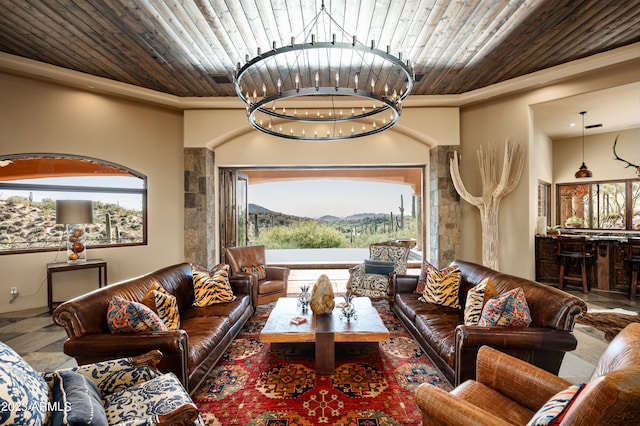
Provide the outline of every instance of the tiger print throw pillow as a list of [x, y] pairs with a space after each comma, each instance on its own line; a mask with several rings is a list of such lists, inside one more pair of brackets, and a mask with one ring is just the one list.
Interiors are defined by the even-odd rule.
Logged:
[[206, 272], [200, 272], [196, 271], [193, 273], [195, 300], [194, 305], [198, 307], [203, 307], [210, 306], [217, 303], [222, 303], [234, 301], [236, 297], [233, 293], [229, 280], [229, 264], [223, 267], [210, 274]]
[[430, 270], [427, 275], [427, 279], [424, 291], [419, 299], [420, 301], [455, 308], [461, 308], [458, 299], [458, 295], [461, 278], [461, 272], [458, 267], [452, 268], [449, 267], [439, 271], [435, 269]]
[[153, 290], [157, 312], [159, 317], [161, 318], [169, 330], [178, 330], [180, 327], [180, 317], [176, 297], [167, 292], [164, 288], [161, 287], [157, 290]]
[[464, 312], [464, 325], [477, 325], [481, 316], [483, 308], [488, 300], [498, 295], [498, 293], [490, 278], [487, 277], [480, 283], [470, 289], [467, 294]]

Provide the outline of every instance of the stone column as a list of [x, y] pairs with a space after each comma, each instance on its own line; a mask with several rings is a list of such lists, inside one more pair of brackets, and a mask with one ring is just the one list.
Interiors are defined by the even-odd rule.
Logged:
[[214, 183], [214, 152], [206, 148], [184, 148], [184, 249], [185, 261], [195, 263], [208, 268], [215, 266], [215, 259], [214, 198], [215, 194]]
[[430, 150], [429, 189], [430, 193], [429, 206], [429, 231], [430, 251], [427, 260], [438, 268], [443, 268], [456, 258], [461, 242], [460, 223], [461, 219], [460, 198], [453, 185], [449, 167], [449, 160], [453, 155], [454, 150], [460, 151], [460, 146], [436, 146]]

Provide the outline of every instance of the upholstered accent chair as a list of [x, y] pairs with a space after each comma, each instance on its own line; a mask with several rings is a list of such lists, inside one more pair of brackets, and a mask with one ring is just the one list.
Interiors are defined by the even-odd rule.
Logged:
[[366, 296], [373, 300], [388, 300], [391, 305], [392, 301], [390, 288], [393, 274], [398, 274], [402, 275], [406, 274], [407, 268], [407, 260], [410, 251], [406, 243], [402, 242], [391, 241], [370, 244], [369, 249], [369, 259], [365, 260], [364, 263], [357, 265], [349, 270], [350, 274], [347, 284], [347, 293], [356, 296]]
[[450, 392], [425, 384], [419, 386], [416, 393], [416, 401], [421, 411], [424, 425], [525, 425], [548, 424], [571, 425], [623, 425], [640, 424], [640, 323], [631, 323], [616, 336], [602, 355], [589, 380], [584, 384], [574, 384], [523, 361], [486, 346], [480, 349], [477, 360], [477, 380], [467, 380]]
[[275, 301], [281, 297], [286, 297], [287, 293], [288, 278], [290, 273], [289, 269], [285, 267], [279, 267], [266, 265], [265, 245], [257, 245], [255, 246], [246, 246], [225, 248], [225, 263], [229, 264], [231, 269], [231, 278], [252, 277], [252, 299], [254, 307]]
[[156, 367], [162, 356], [159, 350], [155, 350], [136, 357], [112, 360], [39, 374], [12, 349], [0, 341], [0, 402], [3, 407], [11, 407], [0, 413], [1, 424], [81, 424], [195, 426], [204, 424], [196, 406], [174, 373], [163, 374]]

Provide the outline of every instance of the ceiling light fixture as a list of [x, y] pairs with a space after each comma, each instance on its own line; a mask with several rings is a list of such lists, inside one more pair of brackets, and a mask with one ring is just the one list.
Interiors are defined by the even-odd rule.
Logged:
[[592, 178], [592, 173], [587, 167], [584, 161], [584, 140], [585, 136], [584, 135], [585, 128], [584, 121], [584, 117], [587, 111], [580, 112], [582, 119], [582, 163], [579, 169], [575, 174], [575, 178]]
[[[258, 47], [256, 57], [250, 59], [248, 54], [244, 67], [238, 63], [233, 73], [236, 93], [245, 104], [249, 123], [256, 129], [274, 136], [296, 140], [319, 141], [352, 139], [375, 134], [391, 128], [397, 121], [402, 111], [402, 102], [411, 92], [415, 78], [414, 68], [409, 61], [403, 62], [401, 52], [397, 57], [391, 54], [389, 45], [385, 51], [376, 48], [374, 39], [369, 46], [361, 44], [355, 36], [349, 35], [330, 15], [322, 1], [321, 9], [299, 35], [305, 36], [301, 43], [293, 36], [289, 45], [277, 47], [275, 40], [270, 50], [264, 52]], [[316, 34], [323, 36], [327, 41], [316, 41]]]

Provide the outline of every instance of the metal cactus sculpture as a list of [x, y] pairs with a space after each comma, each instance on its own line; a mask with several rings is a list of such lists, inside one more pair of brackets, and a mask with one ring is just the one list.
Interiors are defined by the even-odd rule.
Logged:
[[481, 145], [477, 152], [482, 185], [482, 196], [473, 196], [466, 189], [459, 174], [458, 155], [454, 150], [454, 156], [450, 161], [450, 170], [455, 189], [464, 200], [477, 207], [480, 211], [482, 231], [482, 261], [485, 266], [498, 270], [498, 216], [500, 201], [515, 188], [518, 183], [522, 173], [525, 155], [523, 146], [519, 144], [512, 145], [507, 139], [505, 148], [501, 174], [498, 181], [497, 153], [495, 144], [489, 144], [486, 154]]

